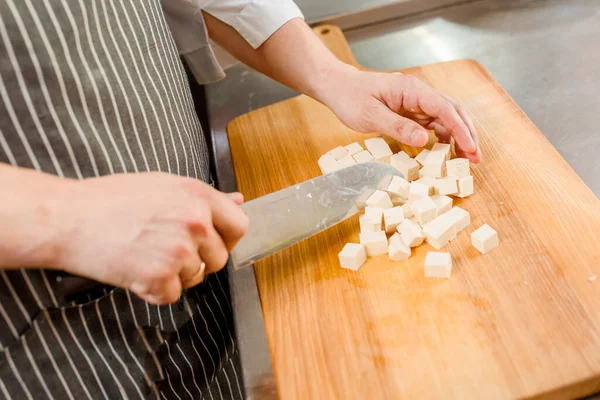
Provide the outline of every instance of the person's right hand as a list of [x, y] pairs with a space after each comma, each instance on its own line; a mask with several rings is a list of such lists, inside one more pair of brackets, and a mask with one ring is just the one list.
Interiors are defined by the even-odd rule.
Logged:
[[144, 173], [127, 175], [116, 175], [73, 182], [69, 196], [57, 202], [68, 228], [60, 237], [56, 267], [70, 273], [129, 290], [150, 303], [159, 304], [172, 303], [180, 297], [183, 288], [191, 287], [201, 282], [205, 273], [216, 272], [225, 266], [229, 252], [248, 229], [249, 220], [238, 205], [244, 201], [241, 193], [224, 194], [197, 180], [159, 173]]

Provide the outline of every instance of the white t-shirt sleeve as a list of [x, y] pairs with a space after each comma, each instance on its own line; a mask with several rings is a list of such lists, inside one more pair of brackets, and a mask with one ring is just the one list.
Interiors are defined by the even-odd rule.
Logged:
[[198, 83], [208, 83], [217, 81], [225, 77], [224, 70], [234, 64], [235, 60], [226, 50], [219, 47], [209, 38], [201, 11], [204, 10], [232, 27], [254, 48], [258, 48], [274, 33], [282, 26], [289, 21], [296, 18], [305, 18], [293, 0], [161, 0], [166, 20], [172, 33], [179, 52], [186, 60]]

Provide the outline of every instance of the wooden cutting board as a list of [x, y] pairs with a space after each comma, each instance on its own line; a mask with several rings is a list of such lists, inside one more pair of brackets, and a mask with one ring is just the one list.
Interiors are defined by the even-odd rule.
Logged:
[[[356, 217], [256, 264], [256, 274], [279, 392], [281, 399], [420, 399], [424, 398], [491, 399], [535, 397], [570, 398], [600, 391], [600, 279], [590, 278], [600, 274], [600, 202], [485, 68], [471, 59], [405, 69], [459, 100], [469, 110], [480, 135], [484, 161], [473, 168], [475, 195], [454, 203], [471, 212], [472, 224], [443, 250], [452, 253], [454, 269], [450, 280], [425, 279], [423, 268], [425, 254], [433, 249], [428, 245], [420, 246], [408, 262], [391, 262], [386, 255], [371, 259], [357, 272], [340, 269], [337, 254], [346, 242], [358, 242], [359, 225]], [[229, 123], [228, 130], [238, 187], [249, 200], [320, 175], [317, 158], [331, 148], [372, 137], [349, 130], [324, 106], [304, 95], [245, 114]], [[470, 233], [485, 222], [499, 231], [500, 247], [483, 256], [470, 245]], [[326, 26], [314, 30], [342, 60], [357, 65], [339, 28]], [[393, 151], [405, 150], [414, 156], [419, 150], [391, 143]]]

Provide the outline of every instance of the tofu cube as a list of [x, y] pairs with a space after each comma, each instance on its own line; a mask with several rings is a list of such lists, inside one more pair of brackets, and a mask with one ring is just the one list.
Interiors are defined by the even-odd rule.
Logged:
[[458, 188], [457, 179], [454, 177], [446, 177], [444, 178], [435, 179], [433, 183], [435, 194], [440, 195], [458, 194]]
[[380, 255], [388, 252], [388, 244], [387, 237], [384, 231], [377, 232], [368, 232], [360, 233], [360, 243], [364, 246], [367, 256], [371, 257]]
[[428, 176], [423, 176], [425, 177], [420, 178], [412, 182], [418, 182], [427, 185], [429, 188], [429, 195], [434, 195], [435, 193], [435, 183], [436, 179]]
[[443, 152], [435, 152], [432, 150], [428, 155], [423, 166], [422, 171], [423, 176], [429, 176], [435, 178], [440, 178], [444, 176], [446, 172], [445, 164], [446, 160], [446, 154]]
[[388, 254], [390, 259], [394, 261], [403, 261], [408, 259], [412, 255], [412, 251], [410, 247], [403, 241], [399, 233], [394, 233], [389, 240]]
[[432, 201], [436, 204], [436, 217], [441, 215], [445, 213], [451, 209], [452, 207], [453, 201], [450, 197], [442, 195], [433, 195], [435, 196], [431, 196]]
[[400, 158], [408, 161], [409, 160], [412, 158], [406, 153], [407, 152], [401, 151], [397, 153], [396, 154], [397, 158]]
[[450, 278], [452, 269], [452, 262], [451, 255], [446, 252], [428, 252], [426, 256], [424, 267], [424, 273], [425, 277], [434, 278]]
[[436, 212], [436, 205], [430, 197], [424, 197], [419, 199], [412, 202], [411, 207], [414, 215], [421, 226], [435, 219], [437, 215]]
[[419, 171], [419, 164], [414, 160], [410, 158], [406, 158], [399, 153], [398, 154], [392, 155], [390, 159], [390, 164], [399, 171], [403, 175], [406, 180], [410, 182], [418, 179]]
[[386, 233], [390, 233], [395, 232], [398, 225], [404, 221], [404, 212], [401, 206], [383, 210], [384, 224]]
[[410, 183], [404, 179], [398, 176], [393, 176], [387, 190], [391, 194], [408, 200], [410, 188]]
[[333, 149], [326, 153], [331, 155], [338, 161], [345, 157], [349, 155], [349, 154], [344, 147], [340, 146], [337, 147]]
[[445, 161], [446, 160], [450, 160], [451, 158], [451, 146], [450, 144], [440, 143], [435, 143], [432, 148], [430, 152], [436, 153], [440, 153], [444, 154]]
[[430, 152], [431, 151], [427, 149], [423, 149], [414, 159], [422, 168], [428, 155]]
[[376, 227], [375, 231], [380, 231], [382, 227], [383, 215], [383, 209], [375, 207], [366, 207], [365, 210], [366, 222], [371, 226]]
[[350, 155], [347, 155], [338, 161], [338, 165], [342, 168], [348, 167], [354, 165], [358, 164], [357, 163], [354, 158]]
[[366, 205], [370, 207], [374, 207], [386, 209], [389, 208], [393, 208], [393, 204], [389, 196], [386, 192], [380, 190], [376, 190], [366, 201]]
[[469, 160], [464, 158], [456, 158], [451, 160], [446, 161], [447, 176], [450, 176], [458, 178], [465, 178], [470, 176]]
[[373, 155], [368, 151], [367, 150], [363, 150], [353, 155], [353, 157], [357, 163], [362, 163], [367, 162], [375, 160], [374, 159]]
[[365, 140], [365, 145], [368, 151], [372, 154], [376, 161], [388, 163], [390, 162], [390, 156], [393, 154], [389, 146], [384, 139], [379, 137], [380, 138], [373, 138]]
[[457, 182], [458, 182], [458, 192], [454, 195], [457, 197], [463, 198], [472, 195], [474, 192], [474, 185], [473, 176], [469, 176], [465, 178], [459, 178]]
[[333, 155], [329, 154], [324, 154], [326, 155], [321, 156], [319, 160], [318, 159], [318, 164], [323, 174], [327, 174], [335, 171], [341, 168], [339, 164]]
[[430, 194], [431, 188], [432, 187], [427, 184], [422, 182], [417, 181], [413, 181], [410, 186], [409, 195], [409, 200], [415, 200], [419, 198], [428, 197]]
[[454, 239], [458, 233], [465, 229], [470, 223], [470, 214], [465, 210], [459, 207], [453, 207], [451, 210], [439, 216], [432, 221], [423, 226], [423, 233], [428, 243], [438, 250], [447, 245], [449, 241]]
[[411, 206], [412, 203], [407, 203], [401, 206], [404, 213], [404, 218], [407, 219], [408, 219], [414, 216]]
[[488, 225], [484, 224], [478, 229], [471, 233], [471, 241], [473, 246], [483, 254], [488, 252], [495, 248], [499, 245], [498, 235], [496, 231]]
[[416, 247], [422, 244], [425, 238], [422, 230], [419, 224], [409, 219], [405, 219], [397, 228], [398, 233], [400, 234], [402, 239], [408, 246], [412, 247]]
[[361, 214], [359, 217], [360, 232], [362, 233], [369, 232], [377, 232], [381, 231], [381, 222], [377, 223], [379, 224], [369, 222], [366, 214]]
[[348, 154], [350, 155], [354, 155], [364, 150], [362, 146], [358, 143], [354, 142], [344, 147]]
[[367, 255], [364, 246], [360, 244], [351, 243], [347, 243], [342, 250], [338, 255], [341, 267], [347, 269], [351, 270], [356, 271], [363, 265], [366, 260]]

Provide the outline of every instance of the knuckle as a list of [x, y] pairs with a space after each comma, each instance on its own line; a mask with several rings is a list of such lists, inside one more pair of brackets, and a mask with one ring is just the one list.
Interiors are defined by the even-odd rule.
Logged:
[[196, 197], [202, 197], [206, 196], [208, 191], [203, 182], [199, 180], [192, 178], [182, 178], [184, 188], [190, 193]]
[[191, 244], [185, 243], [177, 243], [172, 246], [171, 250], [171, 257], [175, 262], [179, 262], [193, 255], [193, 250], [190, 245]]
[[403, 119], [399, 118], [392, 123], [392, 127], [393, 131], [398, 132], [402, 132], [405, 128], [407, 125], [407, 121]]

